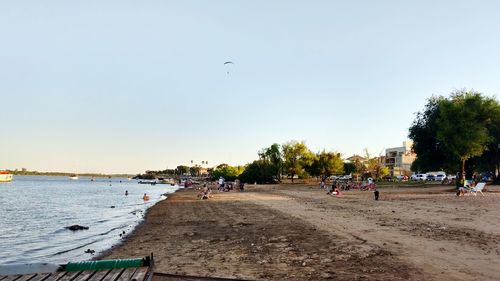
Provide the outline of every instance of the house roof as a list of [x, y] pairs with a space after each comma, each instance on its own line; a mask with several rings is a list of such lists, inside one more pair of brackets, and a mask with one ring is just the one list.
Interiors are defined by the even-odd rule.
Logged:
[[358, 155], [354, 155], [346, 159], [347, 160], [353, 162], [358, 161], [362, 162], [360, 161], [366, 161], [366, 158], [363, 157]]

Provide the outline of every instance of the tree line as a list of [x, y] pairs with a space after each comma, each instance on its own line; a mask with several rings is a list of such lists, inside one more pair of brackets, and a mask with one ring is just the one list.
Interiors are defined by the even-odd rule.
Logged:
[[[413, 150], [417, 156], [410, 169], [415, 172], [422, 172], [443, 170], [449, 173], [458, 173], [458, 179], [466, 178], [470, 179], [475, 171], [490, 171], [493, 175], [497, 175], [499, 169], [500, 139], [500, 106], [497, 100], [474, 91], [459, 90], [452, 93], [449, 97], [435, 96], [430, 98], [422, 111], [417, 113], [416, 117], [409, 129], [409, 138], [413, 140]], [[380, 179], [389, 173], [383, 162], [383, 158], [371, 156], [365, 148], [365, 161], [343, 162], [340, 152], [323, 150], [315, 153], [310, 150], [305, 143], [293, 140], [280, 145], [276, 143], [257, 152], [258, 159], [244, 166], [231, 166], [227, 164], [222, 164], [208, 170], [209, 176], [215, 180], [222, 176], [229, 181], [239, 179], [244, 182], [271, 183], [280, 182], [285, 177], [293, 181], [297, 178], [317, 177], [323, 180], [333, 175], [349, 174]], [[160, 175], [178, 176], [185, 175], [200, 175], [201, 167], [196, 165], [192, 167], [180, 165], [174, 169], [159, 171], [149, 171], [143, 176], [154, 177]], [[456, 184], [463, 184], [459, 179]]]
[[240, 180], [244, 182], [255, 183], [280, 183], [284, 177], [290, 179], [293, 183], [296, 178], [304, 179], [302, 178], [316, 177], [322, 180], [326, 179], [333, 175], [348, 174], [356, 174], [360, 176], [380, 178], [388, 174], [388, 169], [384, 166], [379, 157], [371, 157], [366, 149], [365, 152], [367, 161], [362, 163], [360, 161], [350, 162], [344, 162], [340, 153], [333, 151], [329, 151], [323, 150], [316, 153], [312, 152], [302, 140], [301, 142], [293, 140], [280, 145], [275, 143], [268, 147], [261, 149], [257, 154], [259, 158], [244, 166], [233, 167], [226, 164], [222, 164], [216, 167], [211, 173], [212, 179], [216, 180], [221, 176], [230, 181], [238, 178]]

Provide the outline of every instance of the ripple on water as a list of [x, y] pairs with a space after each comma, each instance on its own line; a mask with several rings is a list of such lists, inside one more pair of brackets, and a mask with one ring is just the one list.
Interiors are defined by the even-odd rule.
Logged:
[[[11, 184], [0, 187], [0, 229], [2, 229], [0, 236], [0, 263], [27, 262], [45, 262], [60, 263], [90, 259], [92, 255], [84, 252], [89, 248], [98, 253], [109, 248], [121, 240], [120, 235], [134, 227], [143, 219], [145, 210], [160, 200], [165, 198], [163, 194], [173, 192], [179, 188], [168, 185], [140, 185], [135, 182], [124, 179], [112, 179], [112, 186], [109, 186], [109, 181], [93, 181], [84, 177], [77, 181], [71, 181], [64, 177], [48, 177], [16, 176]], [[74, 224], [88, 226], [89, 230], [73, 231], [69, 230], [64, 227]], [[142, 201], [143, 193], [150, 195], [151, 200], [147, 202]], [[130, 194], [124, 197], [125, 189]]]

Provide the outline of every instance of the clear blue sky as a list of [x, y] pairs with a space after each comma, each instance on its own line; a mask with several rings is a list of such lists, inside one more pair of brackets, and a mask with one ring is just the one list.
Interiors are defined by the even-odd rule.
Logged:
[[[472, 88], [491, 96], [500, 93], [500, 1], [494, 1], [138, 1], [116, 1], [1, 1], [0, 7], [0, 168], [25, 168], [47, 171], [133, 173], [208, 160], [211, 166], [221, 163], [244, 164], [257, 158], [257, 151], [275, 142], [282, 143], [291, 140], [304, 140], [314, 152], [323, 149], [339, 151], [346, 157], [367, 148], [376, 156], [385, 148], [398, 146], [406, 139], [411, 121], [432, 94], [447, 95], [455, 89]], [[223, 62], [234, 61], [229, 76]]]

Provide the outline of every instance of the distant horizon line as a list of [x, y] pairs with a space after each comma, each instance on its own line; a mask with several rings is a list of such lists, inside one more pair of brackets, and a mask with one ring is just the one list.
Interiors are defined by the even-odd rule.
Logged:
[[92, 172], [71, 172], [63, 171], [65, 172], [59, 171], [45, 171], [31, 170], [25, 169], [27, 170], [17, 169], [12, 169], [6, 168], [8, 169], [3, 169], [6, 171], [18, 173], [36, 174], [55, 175], [69, 175], [90, 176], [122, 176], [137, 175], [137, 173], [112, 173]]

